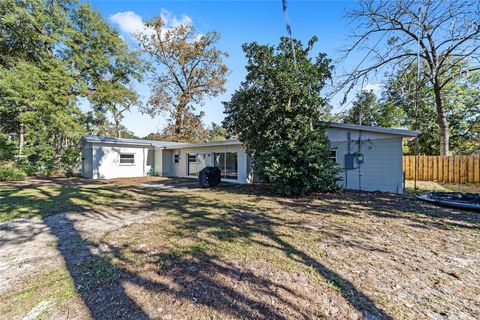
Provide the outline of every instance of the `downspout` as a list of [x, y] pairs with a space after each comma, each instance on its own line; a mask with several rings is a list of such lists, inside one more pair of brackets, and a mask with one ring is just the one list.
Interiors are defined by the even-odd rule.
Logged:
[[[162, 151], [161, 153], [161, 157], [160, 161], [161, 165], [161, 172], [160, 174], [162, 177], [165, 176], [164, 160], [165, 156], [164, 153], [167, 148], [168, 147], [164, 146]], [[172, 160], [171, 156], [169, 161], [170, 165], [170, 172], [167, 174], [172, 175], [173, 175], [173, 170], [175, 163], [173, 162], [172, 164]], [[173, 153], [172, 151], [172, 154], [174, 157]]]
[[[351, 131], [347, 132], [347, 154], [349, 154], [351, 150]], [[348, 187], [348, 171], [345, 164], [345, 160], [344, 160], [345, 178], [345, 189], [349, 188]]]
[[98, 179], [100, 178], [99, 175], [98, 167], [99, 167], [98, 159], [95, 159], [98, 161], [94, 164], [96, 165], [93, 167], [94, 163], [94, 159], [96, 158], [97, 148], [93, 146], [95, 145], [93, 143], [91, 144], [92, 148], [92, 177], [93, 175], [94, 179]]
[[[358, 178], [359, 188], [360, 192], [362, 190], [361, 169], [361, 163], [359, 162], [357, 162], [358, 166]], [[362, 154], [361, 153], [361, 147], [362, 139], [361, 141], [362, 136], [362, 132], [360, 129], [358, 137], [358, 155]]]
[[153, 164], [151, 169], [153, 169], [153, 171], [152, 171], [154, 176], [156, 176], [156, 167], [155, 154], [156, 152], [154, 151], [156, 151], [154, 146], [152, 145], [153, 149], [152, 152], [153, 156], [152, 163]]

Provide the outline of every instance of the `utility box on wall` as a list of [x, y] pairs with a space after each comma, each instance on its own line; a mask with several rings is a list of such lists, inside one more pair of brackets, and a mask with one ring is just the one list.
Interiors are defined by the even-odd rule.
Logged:
[[350, 170], [355, 169], [354, 163], [355, 157], [355, 155], [354, 154], [348, 153], [349, 154], [345, 154], [345, 168], [346, 170]]

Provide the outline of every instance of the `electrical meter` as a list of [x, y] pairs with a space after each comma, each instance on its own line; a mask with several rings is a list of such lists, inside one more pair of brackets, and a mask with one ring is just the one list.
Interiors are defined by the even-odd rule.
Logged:
[[364, 163], [364, 154], [362, 153], [356, 153], [356, 159], [357, 163]]

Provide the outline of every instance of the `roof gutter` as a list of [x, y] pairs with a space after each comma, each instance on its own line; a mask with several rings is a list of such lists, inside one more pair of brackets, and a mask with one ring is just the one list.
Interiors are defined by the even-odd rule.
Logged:
[[112, 141], [103, 141], [89, 140], [82, 138], [87, 142], [97, 144], [102, 144], [125, 145], [145, 146], [154, 146], [150, 143], [138, 143], [126, 142], [122, 142], [116, 141], [118, 142]]
[[219, 147], [231, 145], [242, 145], [242, 142], [238, 141], [230, 141], [228, 142], [215, 142], [211, 143], [195, 144], [186, 144], [180, 145], [166, 146], [163, 148], [168, 149], [173, 149], [192, 148], [211, 147]]
[[333, 123], [328, 123], [328, 128], [336, 128], [352, 130], [369, 132], [373, 132], [389, 134], [394, 135], [399, 135], [403, 137], [415, 137], [421, 133], [420, 131], [416, 131], [401, 129], [390, 128], [376, 127], [356, 125], [347, 124]]

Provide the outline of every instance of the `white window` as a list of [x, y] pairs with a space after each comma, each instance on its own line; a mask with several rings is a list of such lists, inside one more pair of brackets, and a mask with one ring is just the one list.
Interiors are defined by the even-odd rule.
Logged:
[[337, 162], [337, 150], [335, 149], [331, 149], [330, 151], [329, 158], [335, 162]]
[[180, 155], [179, 154], [175, 154], [174, 157], [174, 163], [178, 163], [177, 164], [179, 163]]
[[121, 153], [120, 156], [120, 165], [135, 165], [135, 154], [127, 153]]

